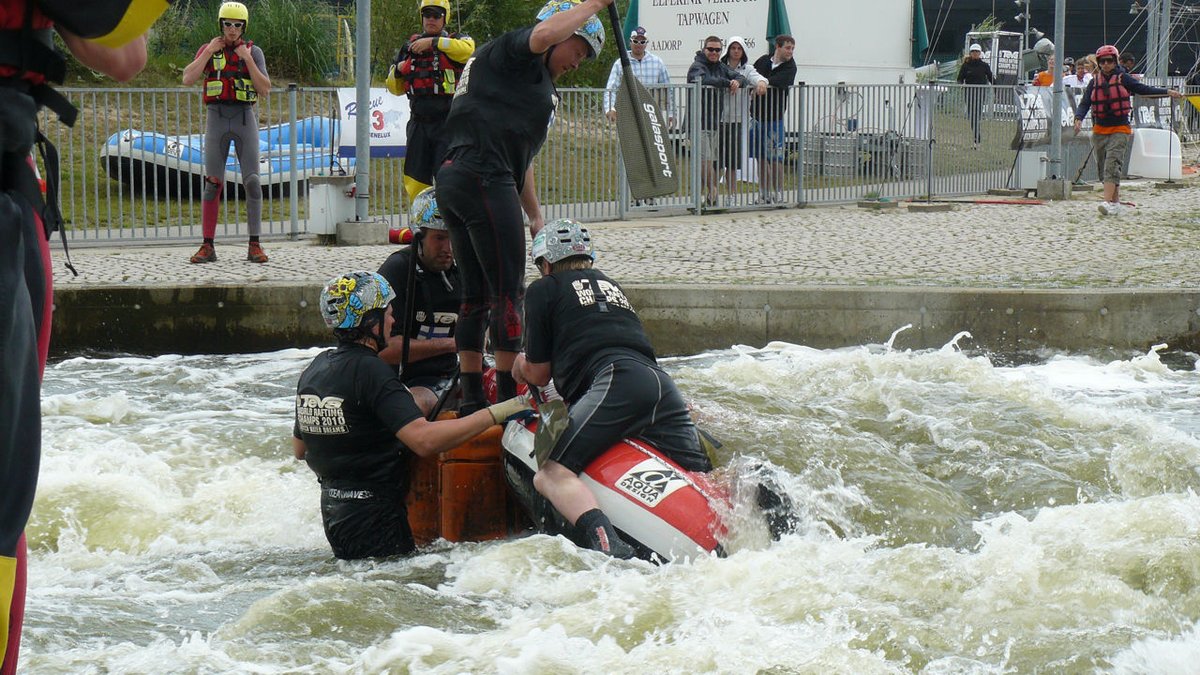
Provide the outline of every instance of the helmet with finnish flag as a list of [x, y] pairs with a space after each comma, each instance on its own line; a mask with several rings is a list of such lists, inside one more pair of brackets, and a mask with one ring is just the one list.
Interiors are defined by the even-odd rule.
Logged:
[[1107, 57], [1118, 58], [1119, 52], [1115, 46], [1111, 45], [1102, 45], [1096, 52], [1097, 58]]
[[344, 329], [357, 328], [362, 322], [364, 315], [375, 309], [386, 309], [388, 305], [396, 296], [391, 284], [380, 274], [366, 271], [354, 271], [334, 277], [327, 282], [320, 295], [319, 308], [326, 325], [334, 329]]
[[[594, 14], [581, 26], [575, 30], [574, 34], [579, 36], [587, 42], [590, 50], [589, 60], [596, 58], [602, 50], [605, 39], [605, 30], [601, 21]], [[537, 21], [543, 21], [557, 13], [568, 11], [581, 4], [580, 0], [550, 0], [541, 8], [536, 17]]]
[[550, 222], [538, 232], [532, 243], [531, 258], [536, 265], [541, 258], [552, 264], [575, 256], [585, 256], [594, 261], [595, 255], [589, 231], [580, 223], [572, 219], [564, 218]]
[[248, 28], [248, 9], [244, 3], [232, 2], [224, 2], [220, 7], [218, 13], [218, 29], [222, 28], [221, 23], [222, 20], [239, 20], [244, 22], [243, 31]]
[[448, 24], [450, 20], [450, 4], [449, 0], [421, 0], [419, 7], [419, 11], [422, 11], [427, 8], [431, 7], [441, 9], [443, 12], [443, 17]]

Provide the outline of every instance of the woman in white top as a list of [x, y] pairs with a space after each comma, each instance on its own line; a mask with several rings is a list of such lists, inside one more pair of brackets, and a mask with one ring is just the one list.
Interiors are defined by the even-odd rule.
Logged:
[[1069, 87], [1081, 89], [1085, 88], [1092, 78], [1090, 70], [1090, 66], [1085, 56], [1074, 63], [1074, 72], [1064, 77], [1063, 82], [1064, 87]]
[[749, 117], [749, 101], [751, 95], [763, 95], [767, 92], [768, 81], [753, 66], [745, 51], [744, 40], [738, 36], [732, 36], [727, 41], [721, 61], [745, 77], [754, 88], [753, 92], [741, 89], [726, 92], [719, 132], [718, 171], [724, 171], [727, 196], [725, 200], [726, 206], [734, 203], [732, 195], [736, 194], [736, 175], [741, 163], [742, 147], [741, 139], [745, 122]]

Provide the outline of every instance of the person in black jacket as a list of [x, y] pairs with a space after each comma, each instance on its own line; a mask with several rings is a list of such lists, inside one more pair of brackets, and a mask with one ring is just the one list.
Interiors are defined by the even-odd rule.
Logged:
[[[959, 84], [978, 85], [987, 85], [994, 84], [994, 77], [989, 65], [982, 58], [982, 52], [979, 44], [971, 44], [969, 48], [969, 54], [961, 66], [956, 79]], [[969, 121], [972, 129], [974, 143], [977, 148], [981, 140], [980, 121], [985, 95], [985, 90], [979, 87], [967, 87], [966, 92], [966, 101]]]
[[749, 83], [746, 78], [719, 60], [724, 44], [718, 36], [709, 36], [705, 39], [703, 49], [697, 52], [693, 64], [688, 68], [687, 82], [698, 82], [702, 85], [700, 121], [699, 149], [694, 149], [701, 156], [703, 185], [706, 192], [705, 205], [716, 205], [718, 201], [718, 176], [716, 166], [718, 155], [718, 131], [724, 101], [723, 90], [734, 92]]
[[793, 56], [795, 41], [790, 35], [782, 34], [775, 37], [773, 54], [765, 54], [754, 63], [755, 70], [769, 81], [766, 95], [751, 100], [751, 114], [753, 121], [751, 127], [750, 155], [759, 161], [761, 203], [783, 203], [784, 115], [787, 108], [789, 90], [796, 80], [797, 69]]
[[[434, 187], [428, 187], [417, 194], [410, 208], [410, 226], [419, 228], [420, 232], [411, 245], [393, 252], [377, 270], [396, 290], [396, 297], [391, 304], [396, 319], [386, 347], [378, 354], [388, 364], [400, 366], [399, 374], [403, 384], [408, 387], [423, 412], [427, 414], [434, 408], [442, 394], [454, 384], [458, 365], [457, 348], [454, 336], [462, 298], [461, 281], [454, 261], [451, 241], [437, 205]], [[412, 307], [408, 306], [408, 281], [413, 280]], [[406, 341], [408, 349], [407, 362], [403, 364]]]

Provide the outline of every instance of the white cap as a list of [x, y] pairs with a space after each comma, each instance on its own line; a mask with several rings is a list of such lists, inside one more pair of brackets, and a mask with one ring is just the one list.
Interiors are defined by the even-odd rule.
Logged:
[[974, 43], [969, 46], [968, 52], [978, 51], [982, 51], [981, 47], [978, 43]]

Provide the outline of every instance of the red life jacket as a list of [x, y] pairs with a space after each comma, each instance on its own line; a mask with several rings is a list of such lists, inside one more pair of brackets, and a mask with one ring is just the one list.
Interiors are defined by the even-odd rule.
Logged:
[[[464, 65], [452, 60], [437, 48], [436, 40], [432, 50], [422, 54], [410, 54], [411, 67], [403, 76], [407, 83], [407, 93], [413, 97], [436, 96], [452, 97]], [[408, 42], [425, 37], [434, 37], [415, 33]], [[442, 33], [441, 37], [456, 38], [457, 34]]]
[[[257, 102], [257, 93], [250, 77], [248, 65], [238, 55], [233, 48], [228, 46], [211, 57], [204, 70], [203, 99], [204, 103], [229, 102], [253, 103]], [[245, 41], [247, 48], [253, 48], [253, 42]]]
[[36, 102], [53, 110], [65, 125], [73, 126], [78, 111], [68, 100], [49, 86], [47, 82], [62, 83], [66, 73], [66, 60], [53, 46], [53, 22], [42, 13], [31, 0], [0, 0], [0, 85], [18, 87], [33, 97]]
[[1091, 105], [1091, 110], [1094, 123], [1104, 126], [1117, 126], [1128, 123], [1131, 110], [1131, 94], [1123, 84], [1120, 71], [1115, 71], [1111, 76], [1105, 77], [1103, 73], [1096, 73], [1092, 82]]
[[[53, 48], [52, 31], [53, 23], [38, 10], [24, 0], [0, 0], [0, 78], [20, 77], [34, 84], [40, 84], [48, 80], [60, 82], [65, 75], [65, 59]], [[29, 15], [31, 33], [23, 35], [27, 10]]]

